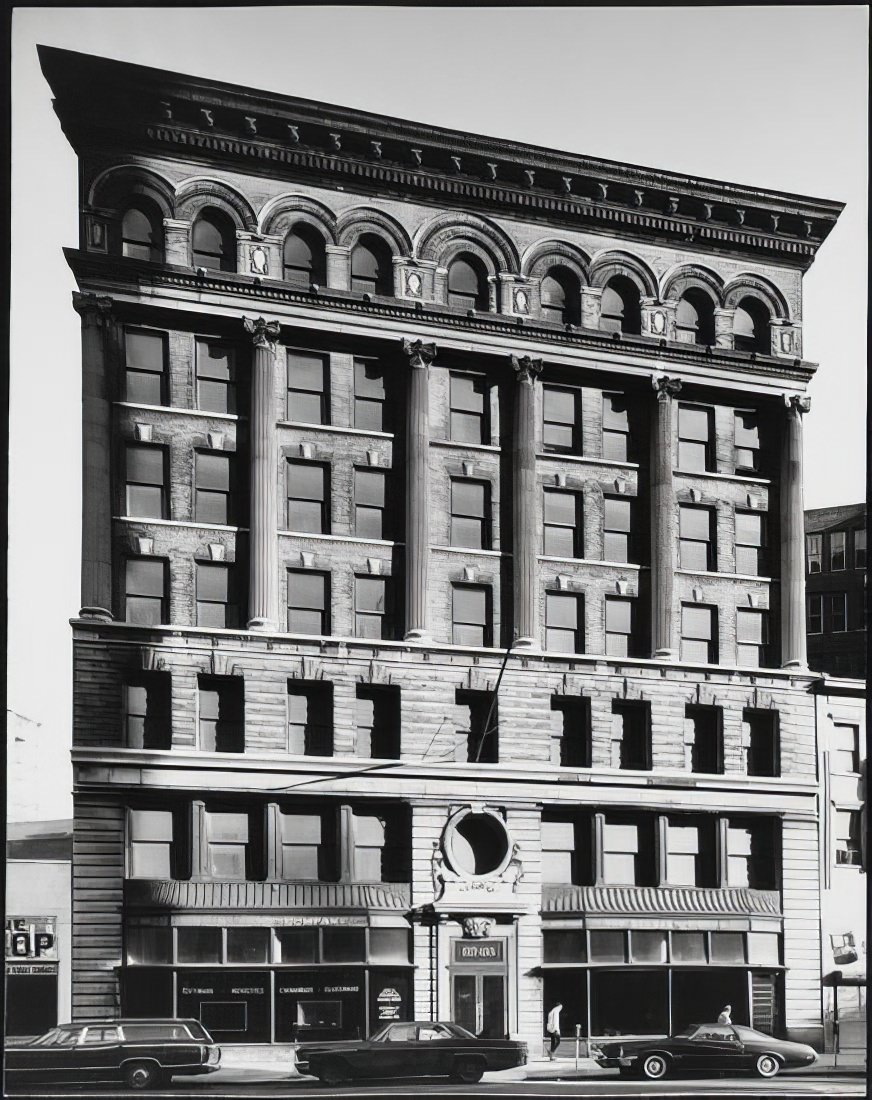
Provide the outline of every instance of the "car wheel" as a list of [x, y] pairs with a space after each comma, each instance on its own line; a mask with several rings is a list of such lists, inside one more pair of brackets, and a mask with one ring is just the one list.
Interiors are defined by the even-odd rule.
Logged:
[[478, 1059], [462, 1059], [456, 1063], [454, 1071], [452, 1075], [454, 1079], [464, 1084], [474, 1084], [480, 1081], [484, 1072], [484, 1067]]
[[755, 1064], [755, 1068], [758, 1075], [765, 1078], [771, 1078], [777, 1075], [780, 1068], [780, 1064], [777, 1058], [773, 1054], [765, 1053], [758, 1056]]
[[126, 1066], [124, 1072], [124, 1079], [128, 1089], [143, 1090], [157, 1086], [161, 1080], [161, 1071], [155, 1063], [147, 1062], [133, 1062]]
[[660, 1080], [666, 1076], [668, 1067], [666, 1059], [662, 1054], [650, 1054], [643, 1058], [640, 1065], [640, 1069], [643, 1076], [651, 1080]]
[[346, 1079], [346, 1075], [342, 1063], [335, 1059], [328, 1059], [319, 1066], [317, 1076], [322, 1083], [329, 1086], [340, 1084]]

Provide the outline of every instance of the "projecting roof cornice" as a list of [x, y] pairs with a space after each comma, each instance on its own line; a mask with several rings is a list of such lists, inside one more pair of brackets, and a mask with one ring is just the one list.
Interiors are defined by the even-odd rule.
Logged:
[[703, 179], [452, 130], [72, 52], [40, 46], [39, 55], [64, 131], [77, 152], [101, 148], [168, 156], [323, 184], [530, 219], [641, 238], [678, 242], [713, 251], [750, 255], [807, 269], [843, 208], [841, 203]]

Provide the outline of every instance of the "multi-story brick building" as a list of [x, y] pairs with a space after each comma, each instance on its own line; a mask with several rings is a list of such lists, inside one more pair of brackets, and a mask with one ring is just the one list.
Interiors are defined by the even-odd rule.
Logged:
[[73, 1011], [199, 1014], [223, 1043], [360, 1033], [391, 1017], [453, 1018], [477, 1031], [517, 1034], [539, 1044], [545, 1012], [560, 999], [566, 1033], [661, 1033], [733, 1005], [733, 1018], [819, 1040], [822, 1028], [815, 707], [805, 656], [802, 423], [813, 365], [801, 359], [802, 275], [837, 218], [840, 204], [623, 165], [44, 48], [40, 54], [63, 128], [80, 159], [81, 243], [68, 251], [83, 325], [85, 508], [82, 611], [75, 621]]
[[811, 669], [837, 676], [866, 679], [866, 505], [857, 504], [807, 510], [805, 514], [808, 658]]

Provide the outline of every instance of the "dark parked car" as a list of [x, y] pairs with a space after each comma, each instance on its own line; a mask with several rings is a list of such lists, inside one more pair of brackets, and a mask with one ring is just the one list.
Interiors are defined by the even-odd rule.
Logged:
[[806, 1066], [816, 1062], [817, 1055], [813, 1048], [804, 1044], [778, 1039], [743, 1025], [721, 1024], [695, 1024], [666, 1039], [618, 1040], [591, 1045], [591, 1053], [600, 1066], [617, 1067], [624, 1074], [636, 1073], [651, 1080], [659, 1080], [674, 1071], [754, 1071], [761, 1077], [772, 1078], [783, 1068]]
[[17, 1042], [14, 1038], [7, 1039], [5, 1057], [7, 1086], [12, 1088], [52, 1082], [99, 1081], [122, 1082], [131, 1089], [145, 1089], [167, 1084], [173, 1075], [211, 1073], [220, 1067], [220, 1050], [202, 1024], [192, 1019], [118, 1019], [79, 1021], [58, 1026], [39, 1038]]
[[316, 1077], [323, 1083], [333, 1085], [347, 1079], [405, 1077], [446, 1076], [464, 1083], [474, 1083], [480, 1080], [484, 1072], [521, 1066], [527, 1063], [527, 1044], [515, 1040], [478, 1038], [459, 1025], [448, 1022], [393, 1022], [384, 1026], [365, 1041], [306, 1043], [297, 1048], [295, 1062], [299, 1073]]

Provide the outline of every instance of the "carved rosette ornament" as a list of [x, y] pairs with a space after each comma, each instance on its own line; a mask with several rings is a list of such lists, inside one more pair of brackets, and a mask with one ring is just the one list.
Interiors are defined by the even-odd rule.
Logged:
[[426, 343], [420, 340], [413, 341], [404, 338], [402, 342], [403, 350], [413, 368], [427, 368], [437, 356], [437, 346], [434, 342]]
[[243, 317], [243, 324], [246, 332], [251, 336], [254, 347], [270, 348], [276, 343], [280, 335], [280, 324], [276, 321], [266, 321], [262, 316], [254, 319]]
[[658, 401], [665, 402], [678, 395], [682, 388], [682, 384], [681, 380], [665, 376], [652, 376], [652, 386], [656, 393]]
[[519, 383], [532, 385], [537, 377], [542, 371], [542, 360], [537, 358], [535, 359], [529, 356], [524, 356], [520, 357], [512, 355], [510, 357], [513, 369], [515, 371], [516, 379]]
[[462, 923], [463, 934], [465, 938], [475, 939], [486, 938], [490, 935], [491, 928], [494, 926], [495, 922], [494, 918], [477, 916], [463, 918]]
[[113, 300], [107, 296], [101, 296], [91, 293], [83, 293], [74, 291], [72, 295], [73, 307], [80, 315], [85, 326], [103, 327], [109, 321], [113, 307]]

